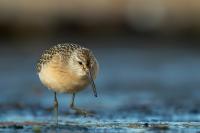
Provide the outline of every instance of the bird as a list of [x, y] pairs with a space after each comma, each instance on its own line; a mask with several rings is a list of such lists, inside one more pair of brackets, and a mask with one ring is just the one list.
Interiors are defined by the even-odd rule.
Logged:
[[97, 97], [97, 92], [96, 87], [94, 81], [96, 78], [99, 72], [99, 66], [98, 62], [96, 58], [91, 50], [82, 46], [78, 44], [70, 43], [65, 43], [61, 44], [58, 44], [51, 47], [43, 52], [36, 65], [37, 75], [38, 73], [39, 78], [43, 85], [54, 92], [54, 111], [56, 123], [58, 123], [58, 106], [57, 93], [63, 93], [72, 94], [72, 99], [70, 104], [70, 108], [78, 113], [83, 114], [81, 115], [86, 115], [90, 114], [88, 111], [78, 108], [75, 105], [75, 95], [79, 92], [83, 90], [89, 85], [91, 85], [93, 92], [95, 97]]

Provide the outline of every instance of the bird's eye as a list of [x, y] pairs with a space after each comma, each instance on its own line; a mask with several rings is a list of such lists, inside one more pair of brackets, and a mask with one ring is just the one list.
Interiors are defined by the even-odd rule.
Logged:
[[82, 62], [79, 61], [78, 63], [81, 65], [82, 65]]

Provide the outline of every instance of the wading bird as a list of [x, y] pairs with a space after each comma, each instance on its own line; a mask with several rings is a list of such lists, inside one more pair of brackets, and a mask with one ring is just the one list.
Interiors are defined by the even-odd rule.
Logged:
[[57, 93], [68, 93], [72, 94], [72, 100], [70, 105], [71, 109], [75, 110], [78, 113], [85, 115], [86, 115], [90, 112], [77, 108], [74, 104], [75, 94], [83, 89], [90, 84], [91, 84], [95, 98], [97, 95], [95, 84], [94, 81], [98, 73], [99, 67], [97, 60], [93, 54], [92, 51], [79, 45], [75, 44], [59, 44], [55, 46], [54, 46], [47, 50], [45, 50], [38, 62], [37, 65], [37, 72], [42, 83], [46, 87], [54, 92], [54, 109], [55, 113], [56, 123], [58, 123], [58, 106]]

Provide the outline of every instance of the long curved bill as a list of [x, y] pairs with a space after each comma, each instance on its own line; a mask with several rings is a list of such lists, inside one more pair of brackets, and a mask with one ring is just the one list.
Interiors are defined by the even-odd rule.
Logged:
[[89, 69], [88, 76], [88, 77], [90, 81], [91, 86], [93, 90], [94, 96], [97, 97], [97, 93], [95, 84], [90, 70]]

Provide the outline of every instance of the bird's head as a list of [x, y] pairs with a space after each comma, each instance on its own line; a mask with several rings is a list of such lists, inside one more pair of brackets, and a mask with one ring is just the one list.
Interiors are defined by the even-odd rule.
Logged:
[[75, 73], [80, 76], [80, 77], [84, 79], [84, 78], [88, 79], [92, 87], [95, 97], [97, 97], [96, 87], [95, 86], [94, 79], [95, 79], [98, 72], [98, 64], [96, 60], [96, 59], [93, 54], [89, 49], [85, 48], [80, 48], [76, 50], [72, 53], [69, 64]]

